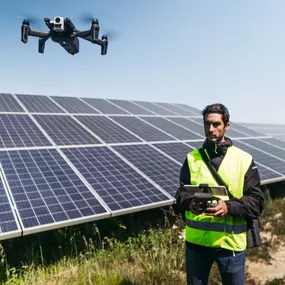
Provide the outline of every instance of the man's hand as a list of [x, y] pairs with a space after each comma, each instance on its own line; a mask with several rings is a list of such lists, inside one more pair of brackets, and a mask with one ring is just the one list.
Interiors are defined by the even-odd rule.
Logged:
[[227, 215], [228, 211], [227, 205], [226, 204], [223, 200], [219, 200], [217, 206], [213, 208], [207, 208], [207, 215], [216, 216], [223, 216]]

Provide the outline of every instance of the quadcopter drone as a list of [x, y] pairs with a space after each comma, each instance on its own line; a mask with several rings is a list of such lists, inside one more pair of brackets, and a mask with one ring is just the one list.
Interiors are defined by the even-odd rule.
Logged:
[[77, 30], [72, 22], [69, 18], [60, 17], [56, 17], [52, 20], [48, 18], [44, 18], [45, 23], [49, 29], [49, 32], [35, 31], [31, 30], [29, 20], [23, 20], [21, 31], [21, 40], [25, 45], [28, 41], [28, 36], [39, 37], [38, 46], [38, 52], [43, 54], [45, 49], [45, 45], [46, 41], [50, 38], [55, 42], [61, 45], [69, 54], [74, 55], [79, 52], [79, 38], [86, 40], [94, 44], [101, 46], [101, 55], [107, 55], [108, 37], [104, 34], [101, 39], [98, 39], [99, 33], [100, 28], [98, 19], [93, 19], [91, 23], [91, 27], [89, 30], [81, 31]]

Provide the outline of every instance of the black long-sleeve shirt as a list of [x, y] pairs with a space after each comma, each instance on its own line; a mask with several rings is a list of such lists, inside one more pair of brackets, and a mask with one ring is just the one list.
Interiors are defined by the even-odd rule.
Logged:
[[[239, 198], [231, 198], [226, 202], [228, 209], [228, 215], [236, 216], [237, 217], [241, 217], [247, 220], [257, 218], [263, 210], [264, 206], [264, 195], [261, 189], [260, 176], [257, 168], [253, 159], [251, 164], [247, 171], [245, 175], [244, 182], [243, 197]], [[225, 142], [217, 144], [206, 142], [203, 145], [206, 149], [213, 164], [217, 171], [226, 153], [228, 146], [232, 146], [232, 142], [229, 138], [225, 138]], [[181, 187], [177, 190], [176, 197], [176, 211], [183, 213], [189, 209], [190, 199], [189, 194]], [[180, 184], [183, 185], [191, 184], [191, 178], [189, 170], [187, 158], [186, 158], [180, 172]]]

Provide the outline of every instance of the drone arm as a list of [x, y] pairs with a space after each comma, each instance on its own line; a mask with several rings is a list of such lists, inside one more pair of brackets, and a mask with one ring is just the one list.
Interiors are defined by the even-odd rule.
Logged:
[[90, 37], [91, 33], [91, 30], [81, 31], [77, 31], [77, 29], [74, 35], [75, 36], [85, 39], [88, 37]]
[[49, 36], [49, 33], [48, 32], [34, 31], [33, 32], [30, 28], [28, 35], [29, 33], [29, 36], [40, 37], [40, 38], [44, 37]]
[[45, 43], [50, 37], [50, 35], [47, 35], [47, 36], [40, 38], [39, 37], [38, 48], [38, 52], [43, 54], [45, 49]]

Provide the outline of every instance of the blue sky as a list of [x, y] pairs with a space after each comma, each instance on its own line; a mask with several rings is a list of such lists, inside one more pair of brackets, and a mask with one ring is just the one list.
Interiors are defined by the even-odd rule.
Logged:
[[[185, 103], [202, 109], [205, 105], [217, 102], [225, 104], [229, 108], [232, 121], [255, 122], [284, 123], [285, 89], [285, 0], [241, 0], [237, 1], [221, 0], [178, 0], [174, 1], [150, 0], [139, 1], [123, 0], [119, 1], [103, 0], [97, 1], [51, 0], [47, 1], [31, 0], [24, 1], [2, 0], [0, 6], [0, 30], [1, 38], [0, 53], [1, 71], [0, 92], [4, 92], [72, 96]], [[38, 39], [31, 37], [25, 46], [20, 40], [20, 31], [22, 19], [30, 15], [41, 19], [45, 17], [64, 16], [70, 17], [79, 29], [88, 29], [90, 25], [81, 25], [80, 15], [87, 12], [99, 17], [101, 31], [116, 30], [121, 36], [114, 41], [109, 41], [108, 56], [101, 56], [99, 46], [80, 40], [80, 53], [74, 56], [67, 54], [59, 45], [48, 40], [44, 56], [38, 53]], [[43, 22], [39, 25], [42, 31], [47, 29]]]

